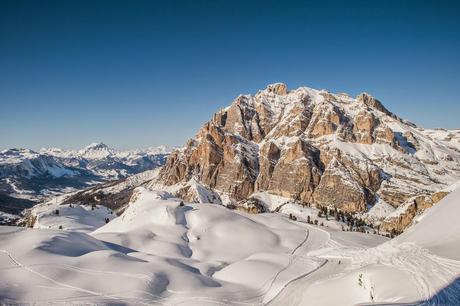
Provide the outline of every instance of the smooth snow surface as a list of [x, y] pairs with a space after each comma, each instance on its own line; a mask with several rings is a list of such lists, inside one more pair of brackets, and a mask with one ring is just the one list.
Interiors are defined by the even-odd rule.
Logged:
[[442, 199], [442, 205], [435, 205], [416, 219], [415, 224], [395, 240], [401, 243], [406, 242], [410, 242], [429, 250], [431, 253], [456, 260], [460, 260], [460, 223], [458, 219], [460, 216], [460, 187]]
[[106, 207], [101, 206], [97, 206], [93, 208], [91, 206], [79, 205], [71, 205], [67, 204], [65, 205], [39, 205], [33, 209], [34, 213], [36, 216], [36, 220], [34, 224], [34, 228], [49, 229], [60, 229], [61, 226], [63, 230], [82, 232], [91, 232], [107, 223], [106, 219], [113, 220], [116, 216], [116, 214]]
[[[315, 305], [368, 305], [372, 304], [383, 305], [435, 305], [460, 305], [460, 227], [457, 220], [460, 207], [460, 189], [457, 189], [425, 213], [420, 220], [405, 233], [395, 239], [372, 248], [365, 249], [351, 248], [350, 237], [335, 237], [331, 231], [331, 243], [337, 245], [329, 250], [319, 250], [324, 258], [330, 258], [329, 262], [321, 270], [290, 285], [273, 301], [272, 305], [309, 305], [311, 301], [315, 301]], [[340, 235], [355, 234], [341, 231]], [[340, 266], [336, 260], [341, 260]]]
[[[59, 215], [50, 214], [54, 208], [50, 203], [42, 213], [38, 212], [37, 228], [0, 227], [0, 303], [77, 304], [216, 305], [354, 305], [410, 303], [432, 305], [458, 305], [460, 288], [456, 279], [460, 276], [459, 247], [460, 229], [453, 218], [458, 216], [460, 189], [454, 192], [432, 208], [405, 234], [391, 241], [379, 235], [340, 231], [335, 220], [322, 220], [325, 226], [312, 226], [303, 222], [308, 216], [315, 218], [313, 209], [288, 203], [280, 207], [280, 212], [254, 215], [228, 209], [220, 205], [199, 203], [180, 205], [180, 199], [171, 198], [170, 193], [137, 188], [125, 213], [104, 225], [89, 220], [102, 216], [104, 211], [58, 205], [60, 211]], [[299, 221], [292, 221], [286, 216], [290, 213], [297, 216]], [[63, 231], [55, 229], [57, 224], [65, 224]], [[273, 199], [273, 204], [282, 203], [283, 199]], [[46, 229], [47, 224], [53, 224], [53, 229]], [[88, 232], [89, 228], [98, 228], [94, 232]]]

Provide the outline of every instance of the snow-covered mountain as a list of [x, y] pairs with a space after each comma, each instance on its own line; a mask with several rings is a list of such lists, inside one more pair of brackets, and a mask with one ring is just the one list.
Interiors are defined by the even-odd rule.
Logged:
[[[460, 212], [460, 130], [431, 130], [420, 128], [390, 112], [379, 101], [367, 94], [361, 94], [357, 98], [306, 88], [288, 91], [286, 85], [277, 83], [256, 94], [238, 97], [231, 106], [216, 113], [184, 147], [169, 155], [165, 166], [49, 199], [28, 210], [24, 222], [29, 229], [0, 226], [0, 302], [11, 304], [24, 302], [98, 304], [232, 305], [460, 305], [460, 224], [456, 220]], [[148, 150], [120, 152], [101, 144], [93, 144], [82, 150], [43, 149], [38, 153], [27, 150], [4, 151], [5, 174], [15, 170], [26, 180], [37, 177], [76, 179], [83, 169], [93, 176], [106, 179], [111, 177], [111, 170], [121, 177], [125, 174], [118, 165], [138, 167]], [[404, 231], [394, 240], [390, 234]], [[167, 153], [151, 149], [152, 155]]]
[[102, 143], [94, 143], [81, 150], [65, 150], [54, 148], [42, 149], [37, 152], [27, 149], [8, 149], [0, 152], [0, 193], [20, 198], [26, 198], [34, 200], [39, 200], [49, 195], [60, 194], [86, 188], [98, 183], [122, 179], [141, 172], [159, 167], [164, 164], [171, 149], [164, 146], [142, 150], [121, 151], [110, 148]]
[[111, 148], [103, 143], [93, 143], [88, 146], [79, 150], [64, 150], [53, 148], [45, 148], [40, 150], [41, 154], [57, 157], [65, 165], [71, 167], [78, 167], [87, 169], [96, 175], [102, 177], [109, 179], [117, 179], [124, 178], [130, 175], [155, 168], [162, 165], [165, 161], [165, 157], [171, 152], [171, 148], [164, 146], [155, 147], [144, 149], [119, 151]]
[[230, 106], [217, 112], [213, 116], [183, 148], [172, 153], [160, 174], [160, 179], [151, 185], [165, 185], [175, 190], [177, 195], [188, 199], [197, 198], [190, 182], [196, 182], [216, 192], [216, 202], [257, 211], [267, 211], [267, 205], [253, 196], [262, 193], [296, 199], [300, 204], [326, 207], [359, 214], [388, 231], [400, 232], [412, 223], [412, 218], [438, 201], [448, 193], [449, 186], [460, 180], [460, 130], [426, 130], [411, 123], [390, 112], [380, 101], [365, 92], [354, 98], [346, 94], [338, 94], [306, 87], [289, 90], [285, 84], [275, 83], [253, 95], [242, 95], [236, 98]]

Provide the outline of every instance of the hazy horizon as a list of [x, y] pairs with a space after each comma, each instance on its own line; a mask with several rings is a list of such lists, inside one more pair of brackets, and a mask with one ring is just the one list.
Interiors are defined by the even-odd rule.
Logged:
[[273, 82], [285, 82], [290, 89], [305, 86], [337, 92], [346, 92], [353, 96], [365, 91], [378, 98], [389, 109], [399, 116], [425, 128], [460, 128], [458, 94], [460, 59], [460, 20], [456, 17], [460, 4], [454, 1], [384, 1], [330, 1], [326, 2], [236, 1], [229, 2], [185, 1], [158, 2], [140, 1], [133, 3], [122, 1], [27, 1], [23, 2], [4, 0], [0, 2], [0, 130], [0, 149], [22, 147], [36, 150], [43, 147], [80, 148], [99, 140], [116, 149], [144, 148], [163, 144], [181, 146], [219, 109], [227, 106], [240, 94], [253, 94]]

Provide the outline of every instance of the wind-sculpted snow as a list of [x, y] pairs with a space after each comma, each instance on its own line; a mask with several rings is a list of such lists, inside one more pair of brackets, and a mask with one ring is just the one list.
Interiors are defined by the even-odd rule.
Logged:
[[[84, 224], [77, 226], [78, 222], [87, 222], [77, 207], [61, 206], [59, 215], [49, 215], [44, 207], [42, 217], [38, 219], [41, 229], [30, 229], [11, 227], [0, 227], [0, 302], [5, 303], [19, 302], [52, 303], [108, 303], [178, 305], [261, 305], [273, 299], [288, 283], [320, 269], [327, 263], [326, 259], [308, 254], [328, 246], [330, 234], [300, 222], [294, 222], [280, 214], [266, 214], [254, 215], [227, 209], [221, 205], [181, 203], [169, 193], [136, 188], [126, 212], [90, 234], [80, 232], [88, 227]], [[45, 229], [45, 221], [51, 217], [54, 224], [65, 223], [65, 219], [73, 219], [74, 224], [67, 223], [68, 230]], [[98, 215], [97, 210], [88, 210], [88, 214]], [[376, 241], [384, 241], [382, 237], [374, 236]]]
[[[164, 192], [153, 192], [138, 187], [128, 208], [122, 215], [90, 234], [70, 230], [30, 229], [10, 227], [0, 227], [0, 267], [2, 274], [0, 281], [0, 301], [4, 303], [15, 302], [64, 303], [72, 301], [76, 303], [97, 303], [219, 305], [256, 305], [274, 296], [286, 282], [322, 264], [322, 260], [296, 257], [301, 251], [308, 247], [308, 229], [302, 224], [295, 224], [282, 215], [247, 215], [212, 204], [186, 204], [181, 207], [179, 199], [171, 198]], [[78, 209], [65, 206], [61, 214], [53, 216], [56, 223], [67, 218], [70, 213], [78, 214]]]
[[[315, 305], [340, 305], [404, 303], [457, 305], [460, 301], [458, 243], [460, 228], [454, 224], [457, 214], [460, 191], [455, 191], [435, 206], [427, 211], [408, 232], [393, 241], [378, 235], [341, 231], [336, 220], [325, 220], [325, 226], [308, 225], [304, 220], [312, 216], [313, 209], [308, 207], [301, 208], [291, 203], [282, 206], [281, 212], [297, 215], [297, 221], [292, 221], [283, 213], [250, 214], [226, 208], [220, 205], [183, 203], [166, 191], [151, 191], [141, 187], [135, 189], [128, 207], [123, 214], [90, 233], [76, 232], [82, 228], [74, 225], [75, 230], [31, 229], [12, 227], [0, 227], [0, 303], [33, 302], [39, 304], [79, 303], [171, 305], [308, 305], [313, 301]], [[73, 214], [79, 211], [66, 207], [69, 211], [53, 217], [56, 224]], [[74, 222], [82, 222], [84, 218], [77, 217]]]
[[[354, 305], [358, 304], [411, 305], [460, 305], [460, 228], [457, 221], [460, 199], [460, 189], [457, 189], [433, 207], [427, 210], [408, 231], [395, 239], [382, 244], [373, 248], [365, 249], [345, 247], [349, 242], [351, 237], [345, 237], [343, 231], [338, 238], [337, 233], [332, 236], [330, 244], [332, 248], [328, 250], [321, 250], [315, 254], [325, 258], [334, 259], [334, 263], [326, 265], [322, 270], [291, 285], [285, 290], [273, 301], [273, 305], [305, 305], [312, 301], [317, 301], [318, 305]], [[337, 265], [337, 260], [342, 261], [341, 265]], [[339, 294], [327, 294], [331, 292], [336, 292]]]
[[91, 232], [107, 223], [106, 220], [113, 220], [116, 216], [110, 209], [100, 206], [90, 206], [71, 204], [62, 205], [49, 203], [47, 204], [36, 206], [33, 210], [35, 221], [33, 225], [34, 228], [53, 229], [62, 229], [81, 232]]

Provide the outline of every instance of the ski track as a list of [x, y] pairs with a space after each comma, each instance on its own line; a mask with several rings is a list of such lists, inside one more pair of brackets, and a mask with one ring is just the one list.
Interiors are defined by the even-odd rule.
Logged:
[[[112, 294], [107, 294], [100, 292], [93, 291], [78, 287], [64, 283], [58, 281], [43, 274], [32, 269], [28, 266], [23, 264], [14, 257], [10, 252], [6, 250], [0, 249], [0, 253], [2, 253], [9, 257], [12, 262], [17, 266], [24, 269], [29, 272], [34, 274], [59, 286], [67, 288], [73, 290], [79, 291], [90, 294], [94, 296], [98, 296], [110, 299], [115, 300], [126, 302], [124, 297], [120, 297]], [[143, 302], [139, 300], [134, 301], [144, 305], [151, 305], [160, 304], [162, 303], [153, 302], [156, 304], [148, 304]], [[164, 305], [166, 304], [161, 304]]]
[[[425, 250], [411, 244], [405, 244], [384, 251], [371, 249], [367, 250], [358, 248], [348, 247], [332, 239], [330, 233], [320, 228], [308, 225], [301, 221], [306, 226], [304, 239], [288, 253], [290, 255], [288, 263], [258, 289], [253, 290], [259, 294], [245, 297], [237, 301], [226, 298], [215, 298], [203, 296], [186, 296], [180, 297], [155, 295], [147, 291], [139, 290], [132, 290], [128, 292], [107, 293], [90, 290], [64, 283], [47, 276], [33, 269], [32, 266], [42, 266], [47, 264], [27, 265], [22, 263], [12, 254], [8, 250], [0, 249], [0, 253], [5, 254], [16, 266], [36, 275], [58, 286], [57, 288], [78, 291], [88, 295], [79, 297], [55, 299], [46, 302], [52, 304], [71, 300], [84, 301], [91, 296], [100, 297], [116, 301], [146, 305], [181, 305], [195, 301], [203, 305], [271, 305], [291, 285], [331, 264], [329, 260], [320, 256], [308, 256], [309, 252], [319, 250], [324, 247], [341, 250], [337, 256], [351, 259], [350, 266], [344, 270], [365, 267], [370, 264], [376, 263], [399, 269], [408, 273], [416, 286], [421, 304], [445, 303], [447, 298], [449, 302], [460, 303], [459, 297], [449, 292], [438, 298], [436, 294], [439, 289], [433, 287], [432, 275], [436, 275], [442, 283], [448, 283], [457, 277], [460, 270], [460, 262], [455, 260], [445, 258], [434, 255]], [[264, 301], [264, 297], [270, 292], [282, 273], [303, 259], [318, 260], [319, 266], [285, 282], [268, 301]], [[65, 264], [58, 264], [61, 268], [75, 271], [79, 273], [117, 275], [128, 278], [132, 278], [147, 281], [151, 278], [146, 274], [140, 274], [87, 269]], [[133, 298], [124, 296], [120, 294], [138, 292], [153, 298]], [[311, 231], [322, 232], [322, 236], [312, 235]], [[167, 302], [161, 302], [166, 299], [171, 299]], [[171, 291], [167, 289], [171, 293], [177, 293]], [[431, 271], [428, 275], [427, 271]], [[237, 291], [241, 293], [245, 291]]]
[[[144, 300], [136, 299], [135, 303], [146, 305], [180, 305], [193, 300], [216, 305], [267, 305], [263, 301], [257, 302], [250, 302], [251, 300], [258, 299], [265, 296], [269, 292], [280, 275], [296, 262], [304, 257], [296, 254], [308, 241], [310, 232], [307, 228], [304, 239], [293, 249], [289, 253], [291, 256], [287, 265], [277, 272], [275, 276], [267, 281], [256, 291], [263, 290], [260, 294], [248, 297], [243, 300], [239, 301], [224, 299], [215, 299], [208, 297], [186, 297], [181, 301], [169, 303], [163, 303], [159, 301]], [[119, 296], [114, 294], [108, 294], [85, 289], [64, 283], [58, 281], [32, 269], [31, 267], [22, 263], [17, 259], [7, 250], [0, 249], [0, 253], [7, 255], [15, 265], [28, 271], [63, 288], [83, 292], [95, 296], [102, 297], [123, 302], [133, 302], [133, 299]], [[72, 270], [83, 273], [93, 274], [97, 274], [101, 273], [118, 275], [145, 280], [149, 279], [148, 275], [95, 270], [91, 269], [86, 269], [64, 264], [57, 264], [65, 269]], [[275, 297], [290, 283], [321, 268], [327, 261], [327, 260], [315, 269], [293, 279], [283, 286], [279, 291], [271, 300]], [[160, 300], [168, 298], [152, 294], [148, 291], [138, 291]], [[47, 303], [62, 301], [67, 301], [71, 299], [75, 300], [75, 298], [56, 299]], [[262, 289], [269, 284], [268, 289]], [[38, 264], [42, 266], [47, 264]]]
[[[295, 255], [296, 252], [307, 243], [309, 237], [310, 231], [306, 229], [306, 234], [304, 239], [293, 249], [289, 253], [291, 256], [287, 265], [277, 272], [277, 273], [273, 278], [268, 280], [258, 289], [255, 291], [263, 290], [263, 292], [259, 294], [245, 298], [244, 300], [238, 301], [233, 301], [226, 299], [214, 299], [207, 297], [187, 297], [187, 300], [179, 301], [178, 303], [174, 303], [174, 305], [178, 305], [186, 303], [191, 300], [198, 300], [203, 302], [207, 302], [214, 303], [218, 305], [254, 305], [252, 306], [261, 305], [266, 305], [270, 302], [263, 302], [263, 300], [258, 302], [249, 302], [250, 300], [254, 300], [265, 296], [270, 290], [278, 277], [300, 258], [301, 259], [304, 257]], [[280, 289], [279, 291], [270, 301], [272, 300], [291, 282], [317, 270], [322, 267], [325, 263], [325, 262], [315, 269], [295, 278], [296, 279], [291, 280]], [[268, 284], [266, 283], [271, 283], [267, 289], [262, 289]], [[241, 293], [241, 291], [238, 292]]]

